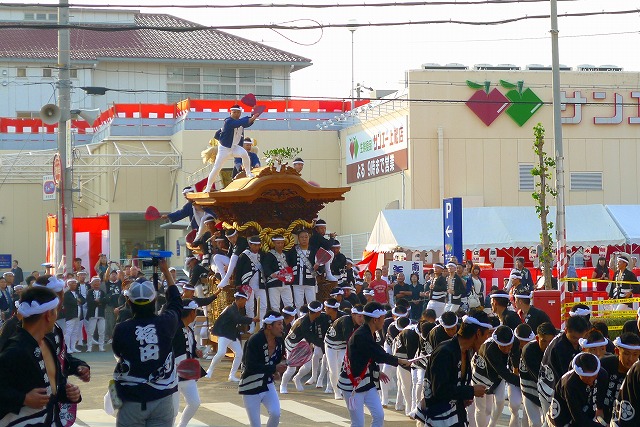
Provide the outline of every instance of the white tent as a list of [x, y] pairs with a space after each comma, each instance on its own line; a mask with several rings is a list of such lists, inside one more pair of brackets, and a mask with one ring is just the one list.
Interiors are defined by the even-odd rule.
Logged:
[[622, 231], [628, 244], [640, 245], [640, 205], [607, 205], [606, 208], [613, 218], [616, 223]]
[[[481, 208], [463, 208], [463, 249], [476, 249], [523, 247], [529, 247], [539, 244], [540, 222], [534, 207], [481, 207]], [[400, 247], [406, 250], [441, 250], [443, 246], [443, 218], [441, 209], [418, 209], [416, 210], [387, 210], [380, 212], [373, 229], [366, 250], [378, 252], [390, 252]], [[592, 246], [625, 244], [625, 236], [603, 205], [582, 205], [580, 206], [568, 206], [566, 210], [567, 242], [569, 246]], [[549, 221], [555, 221], [555, 208], [551, 208]]]

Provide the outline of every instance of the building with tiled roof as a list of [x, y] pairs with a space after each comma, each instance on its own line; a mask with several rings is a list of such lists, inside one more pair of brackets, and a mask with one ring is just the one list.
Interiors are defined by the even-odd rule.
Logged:
[[[277, 49], [214, 29], [183, 32], [161, 30], [165, 28], [198, 27], [195, 23], [168, 14], [148, 14], [127, 10], [71, 9], [70, 22], [94, 26], [134, 28], [115, 31], [93, 31], [85, 29], [70, 29], [73, 91], [71, 108], [99, 108], [104, 110], [114, 103], [172, 103], [186, 98], [199, 99], [236, 99], [248, 91], [269, 98], [288, 97], [290, 73], [311, 65], [310, 59]], [[0, 117], [23, 117], [36, 116], [41, 106], [55, 100], [54, 87], [57, 77], [57, 30], [46, 26], [57, 23], [57, 10], [53, 8], [0, 7], [0, 96], [7, 101], [0, 105]], [[105, 96], [89, 97], [79, 88], [88, 86], [109, 88]], [[20, 28], [2, 28], [2, 24], [13, 24], [17, 22], [26, 24]]]

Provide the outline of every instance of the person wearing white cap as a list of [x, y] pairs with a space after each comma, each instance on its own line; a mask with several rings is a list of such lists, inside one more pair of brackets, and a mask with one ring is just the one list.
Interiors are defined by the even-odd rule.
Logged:
[[529, 427], [541, 427], [543, 424], [543, 417], [537, 385], [544, 352], [557, 333], [553, 323], [542, 323], [537, 329], [534, 339], [523, 347], [518, 367], [521, 391], [524, 399], [524, 410], [523, 417], [527, 417]]
[[[239, 255], [234, 278], [236, 288], [245, 290], [249, 297], [246, 306], [247, 317], [254, 317], [263, 318], [267, 310], [268, 301], [265, 286], [264, 272], [261, 261], [261, 241], [260, 236], [255, 235], [248, 239], [249, 248], [245, 250]], [[255, 308], [256, 302], [259, 302], [259, 307]], [[251, 327], [250, 332], [254, 332]]]
[[[419, 336], [417, 330], [417, 324], [412, 324], [408, 316], [397, 319], [396, 323], [399, 333], [394, 341], [392, 349], [392, 354], [403, 359], [414, 360], [419, 347]], [[402, 397], [404, 401], [404, 412], [406, 416], [410, 416], [415, 413], [417, 405], [417, 398], [414, 394], [414, 390], [417, 386], [414, 382], [412, 376], [412, 370], [410, 366], [398, 366], [397, 371], [398, 387], [402, 389]]]
[[566, 321], [564, 331], [553, 339], [545, 351], [540, 366], [540, 370], [538, 378], [537, 386], [543, 417], [549, 410], [556, 385], [568, 370], [571, 361], [580, 351], [579, 339], [584, 337], [590, 328], [590, 324], [581, 316], [570, 316]]
[[[484, 385], [487, 389], [486, 396], [475, 399], [475, 419], [477, 427], [495, 426], [502, 413], [505, 403], [505, 383], [518, 387], [520, 382], [519, 376], [511, 371], [508, 366], [510, 353], [513, 347], [515, 338], [514, 332], [507, 326], [501, 324], [493, 333], [492, 337], [481, 345], [478, 352], [472, 358], [472, 384]], [[510, 427], [516, 427], [519, 423], [518, 418], [511, 418]]]
[[360, 326], [364, 323], [363, 312], [363, 307], [358, 304], [353, 306], [349, 315], [342, 316], [333, 322], [324, 339], [325, 352], [329, 374], [330, 383], [334, 393], [334, 398], [337, 400], [342, 399], [342, 395], [338, 387], [338, 380], [340, 373], [341, 366], [346, 350], [347, 341], [356, 328]]
[[[618, 254], [617, 259], [617, 269], [614, 278], [615, 282], [638, 282], [638, 280], [634, 273], [628, 268], [630, 261], [629, 257], [625, 254]], [[630, 298], [635, 294], [640, 293], [640, 284], [636, 285], [633, 285], [629, 283], [612, 283], [612, 288], [610, 293], [610, 297], [615, 299]], [[618, 304], [615, 310], [627, 310], [632, 308], [632, 304]]]
[[[254, 148], [254, 141], [249, 137], [245, 137], [242, 142], [242, 146], [246, 151], [249, 157], [251, 169], [260, 167], [261, 165], [258, 155], [251, 150]], [[235, 178], [238, 173], [244, 170], [243, 161], [242, 157], [234, 157], [234, 167], [232, 173], [232, 178]]]
[[71, 278], [66, 281], [68, 289], [64, 294], [63, 301], [65, 324], [65, 339], [69, 354], [70, 353], [79, 352], [76, 345], [80, 331], [80, 318], [83, 318], [82, 313], [82, 307], [86, 300], [77, 290], [77, 281], [75, 278]]
[[551, 321], [547, 313], [531, 305], [533, 294], [532, 292], [518, 292], [514, 294], [514, 305], [517, 310], [518, 315], [522, 321], [531, 327], [532, 331], [536, 331], [538, 326], [543, 323]]
[[552, 426], [562, 427], [566, 426], [597, 427], [604, 425], [596, 420], [596, 407], [595, 403], [598, 389], [595, 385], [601, 366], [601, 362], [595, 355], [587, 353], [578, 353], [570, 363], [570, 369], [557, 383], [550, 408], [546, 414], [547, 422]]
[[219, 133], [215, 132], [219, 140], [218, 149], [213, 167], [209, 175], [205, 189], [203, 191], [207, 193], [211, 191], [223, 166], [225, 161], [235, 156], [241, 156], [243, 167], [246, 172], [247, 178], [253, 178], [251, 171], [251, 162], [248, 153], [241, 145], [243, 141], [244, 129], [249, 127], [253, 124], [260, 114], [259, 112], [253, 112], [251, 116], [246, 116], [241, 118], [242, 109], [237, 103], [230, 108], [230, 116], [225, 119], [222, 127]]
[[0, 381], [3, 397], [0, 401], [0, 426], [17, 426], [58, 425], [54, 418], [60, 403], [75, 403], [81, 401], [81, 395], [78, 387], [67, 382], [59, 359], [56, 354], [56, 345], [49, 335], [56, 322], [59, 299], [52, 290], [41, 287], [33, 287], [24, 291], [17, 310], [22, 320], [22, 325], [7, 342], [0, 353]]
[[[82, 297], [83, 297], [85, 301], [81, 306], [81, 310], [78, 329], [79, 331], [77, 339], [76, 347], [84, 345], [84, 338], [83, 329], [86, 333], [88, 327], [87, 312], [87, 293], [90, 287], [87, 281], [88, 277], [88, 270], [81, 270], [76, 273], [77, 285], [77, 290]], [[89, 338], [89, 334], [87, 332], [87, 346], [91, 343], [93, 337]]]
[[[293, 270], [289, 264], [284, 248], [286, 243], [283, 235], [274, 235], [271, 239], [274, 248], [263, 254], [261, 262], [266, 280], [266, 288], [268, 293], [270, 306], [274, 309], [278, 309], [282, 306], [293, 306], [293, 295], [290, 283], [293, 282]], [[290, 270], [290, 280], [283, 280], [283, 274]]]
[[[618, 396], [620, 390], [629, 370], [637, 362], [640, 357], [640, 337], [632, 333], [623, 333], [614, 340], [615, 350], [615, 354], [604, 356], [601, 360], [602, 367], [609, 375], [608, 382], [604, 385], [606, 390], [605, 397], [603, 401], [603, 418], [608, 424], [611, 420], [616, 396]], [[598, 388], [603, 386], [598, 384]]]
[[472, 376], [471, 357], [489, 337], [493, 328], [486, 313], [482, 311], [473, 311], [471, 315], [464, 316], [460, 328], [454, 337], [436, 348], [432, 353], [425, 377], [424, 388], [424, 398], [418, 408], [415, 416], [420, 422], [417, 426], [429, 425], [444, 426], [467, 426], [466, 402], [485, 395], [486, 387], [480, 384], [470, 385]]
[[209, 366], [206, 373], [206, 378], [211, 378], [214, 370], [218, 363], [222, 360], [226, 353], [227, 349], [232, 349], [234, 356], [229, 376], [229, 381], [236, 382], [241, 381], [235, 376], [242, 360], [243, 353], [242, 346], [240, 339], [239, 325], [250, 325], [261, 320], [257, 317], [250, 317], [241, 315], [239, 311], [247, 306], [248, 295], [240, 290], [234, 294], [235, 301], [224, 309], [221, 314], [217, 317], [211, 330], [212, 334], [218, 337], [218, 349]]
[[161, 259], [158, 264], [159, 269], [167, 279], [166, 304], [161, 314], [157, 315], [155, 304], [157, 293], [154, 283], [143, 279], [133, 282], [127, 292], [127, 304], [131, 309], [133, 317], [129, 320], [116, 325], [113, 336], [112, 349], [117, 362], [114, 372], [115, 388], [122, 405], [117, 412], [116, 427], [123, 427], [137, 425], [144, 425], [152, 419], [157, 425], [170, 426], [174, 423], [175, 417], [172, 395], [177, 392], [178, 378], [174, 364], [173, 339], [178, 329], [182, 310], [182, 301], [168, 268], [167, 259]]
[[295, 306], [299, 311], [305, 303], [305, 299], [307, 304], [316, 299], [316, 273], [314, 267], [314, 258], [309, 244], [310, 234], [305, 228], [298, 232], [298, 243], [289, 252], [289, 264], [294, 268], [294, 280], [292, 286]]
[[304, 163], [305, 163], [303, 159], [299, 157], [296, 157], [292, 163], [294, 169], [295, 169], [300, 175], [304, 167]]
[[[327, 229], [327, 225], [326, 221], [322, 219], [315, 220], [315, 223], [309, 241], [309, 245], [311, 252], [311, 259], [314, 260], [314, 269], [322, 275], [323, 272], [327, 281], [336, 282], [338, 279], [332, 274], [331, 265], [334, 259], [334, 255], [332, 248], [336, 240], [335, 241], [336, 233], [330, 233], [328, 239], [325, 237]], [[316, 254], [320, 248], [321, 248], [327, 251], [331, 254], [331, 259], [327, 262], [323, 264], [318, 264], [316, 261]]]
[[497, 290], [490, 293], [491, 311], [500, 319], [500, 323], [510, 327], [513, 331], [522, 321], [515, 312], [509, 309], [510, 301], [510, 296], [505, 290]]
[[234, 229], [225, 229], [225, 235], [229, 243], [229, 247], [226, 254], [227, 255], [219, 253], [213, 256], [213, 262], [216, 268], [217, 272], [222, 278], [218, 286], [218, 288], [226, 287], [229, 283], [230, 279], [234, 272], [239, 257], [245, 250], [249, 248], [248, 242], [246, 238], [239, 235], [238, 231]]
[[[202, 352], [197, 348], [197, 344], [193, 329], [189, 326], [196, 320], [198, 305], [194, 300], [188, 299], [183, 299], [182, 318], [173, 340], [173, 348], [176, 366], [185, 360], [190, 359], [196, 359], [202, 356]], [[174, 401], [174, 412], [178, 415], [180, 395], [184, 396], [186, 405], [183, 411], [178, 417], [177, 427], [186, 427], [195, 414], [201, 402], [196, 379], [186, 379], [179, 376], [178, 388], [179, 392], [173, 395]], [[200, 378], [206, 374], [200, 366]]]
[[284, 354], [283, 324], [284, 318], [278, 312], [269, 310], [262, 319], [263, 327], [249, 338], [245, 346], [245, 351], [243, 355], [243, 363], [244, 367], [239, 385], [238, 391], [242, 396], [251, 427], [261, 427], [260, 404], [265, 406], [269, 416], [266, 427], [275, 427], [279, 425], [280, 415], [280, 404], [274, 383], [274, 374], [284, 372], [286, 366], [281, 364]]
[[389, 377], [380, 372], [379, 363], [383, 363], [394, 366], [400, 365], [410, 367], [410, 362], [387, 353], [375, 342], [374, 335], [382, 330], [386, 313], [381, 304], [374, 302], [370, 302], [363, 308], [364, 324], [355, 331], [348, 340], [344, 361], [338, 383], [338, 388], [342, 391], [349, 413], [352, 427], [364, 427], [364, 405], [368, 408], [372, 418], [371, 427], [380, 427], [384, 425], [384, 412], [378, 391], [380, 381], [387, 382]]
[[98, 348], [100, 352], [104, 352], [105, 336], [105, 309], [107, 305], [108, 299], [106, 292], [100, 288], [101, 281], [99, 276], [93, 276], [90, 282], [91, 289], [87, 293], [87, 318], [88, 323], [87, 330], [87, 352], [91, 352], [94, 342], [93, 338], [97, 326], [98, 334]]

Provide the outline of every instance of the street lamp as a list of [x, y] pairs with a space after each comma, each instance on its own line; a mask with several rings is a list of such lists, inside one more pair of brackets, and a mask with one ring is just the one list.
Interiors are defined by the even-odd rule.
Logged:
[[351, 34], [351, 87], [350, 91], [351, 105], [351, 110], [355, 109], [355, 104], [354, 93], [353, 93], [355, 85], [354, 72], [354, 34], [357, 28], [357, 19], [350, 19], [348, 22], [348, 27]]

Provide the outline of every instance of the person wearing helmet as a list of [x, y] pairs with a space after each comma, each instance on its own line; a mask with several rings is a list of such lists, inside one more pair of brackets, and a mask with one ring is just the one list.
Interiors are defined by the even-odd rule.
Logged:
[[182, 301], [178, 290], [170, 273], [166, 260], [161, 259], [158, 266], [167, 279], [166, 304], [164, 311], [159, 316], [155, 312], [155, 302], [157, 295], [154, 283], [140, 279], [132, 283], [127, 293], [127, 305], [131, 308], [132, 318], [117, 325], [114, 330], [112, 348], [117, 364], [114, 371], [115, 389], [122, 404], [117, 413], [116, 426], [148, 425], [152, 422], [156, 425], [172, 425], [175, 417], [172, 395], [177, 391], [178, 379], [174, 365], [173, 340], [181, 319]]

